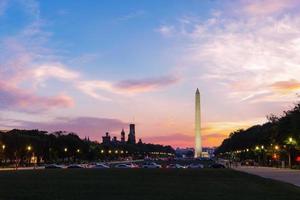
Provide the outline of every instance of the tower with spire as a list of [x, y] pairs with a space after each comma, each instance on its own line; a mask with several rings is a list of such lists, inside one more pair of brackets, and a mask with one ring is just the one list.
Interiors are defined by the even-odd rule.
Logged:
[[135, 131], [135, 124], [130, 124], [129, 127], [128, 142], [130, 144], [136, 144]]

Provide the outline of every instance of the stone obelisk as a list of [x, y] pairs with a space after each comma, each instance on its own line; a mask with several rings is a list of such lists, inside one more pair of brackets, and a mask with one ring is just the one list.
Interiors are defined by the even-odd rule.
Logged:
[[195, 152], [194, 157], [196, 158], [201, 157], [202, 152], [201, 135], [201, 110], [200, 97], [200, 93], [198, 89], [199, 88], [197, 88], [195, 96]]

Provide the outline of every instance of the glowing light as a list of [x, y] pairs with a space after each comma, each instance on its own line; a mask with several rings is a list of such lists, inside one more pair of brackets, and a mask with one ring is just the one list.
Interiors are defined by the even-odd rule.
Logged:
[[110, 150], [107, 152], [110, 154], [113, 152]]
[[118, 150], [115, 150], [115, 153], [118, 154]]
[[259, 150], [259, 146], [257, 146], [256, 145], [255, 150]]
[[261, 149], [264, 149], [264, 146], [262, 144]]
[[32, 150], [32, 148], [29, 144], [29, 146], [27, 146], [27, 150], [30, 151]]
[[125, 152], [122, 150], [121, 153], [122, 154]]
[[249, 152], [249, 149], [246, 149], [246, 152]]
[[2, 146], [3, 151], [6, 147], [5, 145], [2, 145]]
[[101, 150], [102, 155], [104, 152], [104, 150]]
[[67, 152], [69, 150], [66, 148], [64, 148], [64, 152]]
[[293, 138], [291, 136], [289, 139], [289, 142], [293, 142]]
[[77, 149], [77, 153], [80, 153], [80, 149]]
[[277, 145], [273, 148], [275, 148], [275, 150], [279, 150], [279, 146]]

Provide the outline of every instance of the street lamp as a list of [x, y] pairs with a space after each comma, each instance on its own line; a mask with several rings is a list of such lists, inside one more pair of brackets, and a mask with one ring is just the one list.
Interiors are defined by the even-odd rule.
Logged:
[[30, 151], [32, 150], [32, 148], [29, 144], [29, 146], [27, 146], [27, 150]]
[[66, 148], [64, 148], [64, 152], [67, 152], [69, 150]]
[[80, 149], [76, 149], [78, 150], [75, 152], [80, 153]]
[[277, 144], [274, 148], [275, 150], [279, 150], [279, 146]]
[[291, 155], [292, 147], [292, 146], [297, 144], [297, 142], [291, 137], [289, 137], [286, 143], [287, 143], [289, 148], [288, 151], [289, 151], [288, 154], [288, 160], [289, 166], [291, 169], [292, 163]]
[[4, 151], [6, 147], [3, 143], [2, 148], [3, 152]]
[[102, 155], [104, 152], [104, 150], [101, 150]]

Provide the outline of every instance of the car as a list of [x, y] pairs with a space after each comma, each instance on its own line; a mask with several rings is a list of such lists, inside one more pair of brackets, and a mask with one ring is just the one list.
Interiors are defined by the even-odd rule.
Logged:
[[151, 162], [149, 163], [144, 163], [142, 166], [142, 168], [153, 168], [151, 169], [156, 168], [161, 168], [161, 165], [154, 163], [156, 162]]
[[179, 164], [171, 164], [167, 166], [167, 168], [174, 169], [183, 169], [187, 167]]
[[210, 168], [225, 168], [225, 166], [221, 164], [217, 163], [210, 165]]
[[121, 163], [123, 164], [119, 164], [115, 165], [115, 168], [138, 168], [138, 166], [132, 163]]
[[200, 164], [193, 163], [189, 165], [188, 168], [195, 169], [205, 168], [204, 167], [202, 164]]
[[81, 169], [85, 167], [82, 166], [77, 164], [74, 164], [70, 165], [66, 168], [71, 169]]
[[97, 164], [92, 167], [92, 168], [97, 169], [106, 169], [111, 168], [107, 165], [102, 163], [97, 163]]
[[50, 165], [45, 165], [45, 169], [62, 169], [64, 168], [60, 165], [54, 164], [48, 164]]

